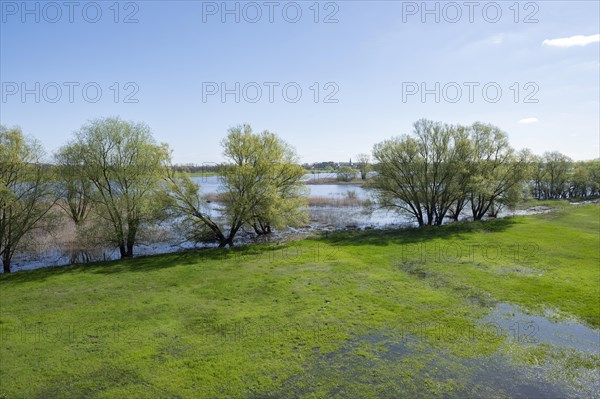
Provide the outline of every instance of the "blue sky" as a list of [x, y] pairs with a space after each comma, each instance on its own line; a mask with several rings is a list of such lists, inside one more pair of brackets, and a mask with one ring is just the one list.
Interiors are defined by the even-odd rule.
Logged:
[[[556, 149], [577, 160], [600, 157], [600, 84], [599, 1], [479, 2], [403, 2], [397, 1], [279, 2], [124, 1], [84, 2], [15, 2], [1, 0], [0, 5], [0, 79], [2, 83], [0, 123], [10, 126], [19, 125], [25, 133], [41, 140], [49, 153], [61, 146], [90, 118], [118, 115], [127, 120], [147, 122], [158, 141], [170, 143], [176, 163], [222, 162], [220, 143], [229, 127], [249, 122], [255, 130], [272, 130], [296, 148], [303, 163], [324, 160], [342, 161], [371, 150], [374, 144], [395, 135], [410, 133], [412, 123], [422, 117], [453, 123], [490, 122], [507, 131], [514, 148], [529, 148], [537, 154]], [[222, 86], [231, 91], [222, 98]]]

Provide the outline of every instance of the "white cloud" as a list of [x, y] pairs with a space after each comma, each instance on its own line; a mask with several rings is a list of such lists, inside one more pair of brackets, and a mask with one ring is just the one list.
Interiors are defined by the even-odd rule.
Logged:
[[528, 118], [520, 119], [518, 123], [523, 124], [525, 124], [536, 123], [540, 121], [536, 118], [534, 117], [530, 117]]
[[502, 44], [504, 41], [504, 36], [502, 33], [494, 36], [493, 36], [489, 39], [492, 44]]
[[544, 40], [542, 44], [549, 46], [565, 48], [576, 46], [584, 46], [593, 43], [600, 42], [600, 33], [595, 35], [587, 35], [589, 36], [577, 35], [573, 36], [564, 38], [552, 39], [548, 39]]

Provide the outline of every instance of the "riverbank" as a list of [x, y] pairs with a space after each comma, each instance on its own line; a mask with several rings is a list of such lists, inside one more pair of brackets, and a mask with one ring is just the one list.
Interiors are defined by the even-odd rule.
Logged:
[[[600, 326], [600, 295], [598, 261], [600, 206], [582, 205], [545, 214], [449, 225], [431, 229], [344, 231], [285, 244], [267, 244], [135, 258], [131, 260], [30, 271], [0, 276], [1, 327], [2, 331], [0, 396], [41, 398], [56, 397], [132, 398], [153, 397], [207, 398], [218, 397], [358, 397], [375, 398], [495, 396], [598, 397], [600, 358], [587, 337], [595, 337]], [[547, 327], [564, 332], [563, 321], [579, 327], [578, 344], [549, 338]], [[508, 310], [520, 318], [510, 325], [503, 321]]]
[[[410, 219], [391, 211], [379, 209], [367, 199], [349, 196], [347, 192], [344, 196], [308, 197], [309, 223], [305, 226], [276, 231], [269, 235], [258, 236], [252, 231], [241, 230], [234, 241], [235, 246], [260, 243], [282, 243], [300, 239], [316, 234], [347, 230], [400, 229], [416, 227], [416, 223]], [[70, 220], [59, 212], [55, 221], [59, 236], [42, 231], [29, 239], [25, 248], [13, 258], [12, 267], [14, 272], [50, 267], [61, 267], [74, 263], [87, 263], [120, 259], [119, 250], [93, 241], [87, 242], [79, 240]], [[145, 256], [178, 252], [183, 250], [213, 248], [217, 244], [209, 242], [189, 242], [179, 234], [172, 221], [165, 222], [145, 227], [135, 247], [135, 256]], [[521, 209], [501, 213], [499, 217], [521, 216], [545, 213], [571, 206], [567, 201], [555, 201], [547, 205], [536, 205]], [[207, 198], [210, 206], [216, 209], [220, 208], [220, 197], [216, 194], [207, 194]], [[467, 217], [460, 222], [470, 222]]]

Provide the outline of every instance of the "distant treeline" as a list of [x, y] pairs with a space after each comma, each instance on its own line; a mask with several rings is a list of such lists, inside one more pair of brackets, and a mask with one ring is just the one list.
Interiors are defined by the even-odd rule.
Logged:
[[200, 164], [202, 165], [194, 164], [176, 164], [172, 166], [173, 170], [176, 172], [182, 173], [185, 172], [194, 174], [201, 173], [220, 173], [222, 169], [222, 165], [215, 163]]
[[[219, 173], [221, 170], [223, 165], [218, 163], [205, 163], [201, 164], [189, 163], [177, 164], [173, 165], [174, 171], [179, 172], [200, 173], [204, 172], [215, 173]], [[300, 165], [307, 171], [318, 170], [325, 171], [335, 171], [345, 166], [350, 167], [358, 167], [357, 162], [340, 162], [328, 161], [326, 162], [304, 163]]]

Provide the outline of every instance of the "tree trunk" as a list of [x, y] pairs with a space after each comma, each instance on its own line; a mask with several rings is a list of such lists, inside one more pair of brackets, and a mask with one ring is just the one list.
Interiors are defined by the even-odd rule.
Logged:
[[234, 246], [233, 242], [233, 238], [228, 238], [221, 240], [219, 243], [218, 248], [224, 248], [227, 246], [232, 247]]
[[230, 246], [228, 247], [233, 247], [234, 245], [233, 241], [235, 236], [236, 235], [238, 230], [241, 228], [242, 224], [241, 222], [236, 222], [231, 228], [229, 232], [229, 234], [226, 240], [224, 241], [223, 246], [228, 245]]
[[119, 248], [121, 259], [124, 259], [133, 257], [133, 255], [134, 241], [128, 239], [127, 242], [122, 242], [119, 246]]
[[139, 225], [139, 221], [135, 219], [128, 220], [128, 229], [126, 241], [126, 257], [131, 258], [134, 254], [134, 245], [136, 240], [137, 230]]
[[7, 248], [6, 246], [2, 255], [3, 271], [5, 273], [10, 273], [11, 271], [11, 266], [12, 252], [11, 254], [12, 249], [9, 245]]
[[127, 246], [127, 250], [126, 257], [130, 258], [133, 257], [134, 253], [134, 242], [129, 240], [128, 239]]
[[251, 224], [254, 231], [258, 236], [263, 235], [270, 234], [271, 232], [270, 226], [267, 224], [268, 225], [263, 225], [259, 220], [258, 223]]
[[7, 257], [3, 257], [2, 261], [3, 265], [3, 272], [6, 274], [11, 272], [10, 265], [11, 262], [9, 258], [8, 260]]
[[451, 209], [450, 213], [450, 217], [456, 222], [458, 221], [459, 217], [465, 206], [465, 201], [464, 199], [460, 199], [458, 200], [457, 200], [455, 205], [453, 209]]
[[124, 243], [121, 243], [119, 246], [120, 253], [121, 259], [123, 259], [127, 257], [127, 253], [126, 248]]
[[477, 201], [477, 206], [473, 201], [473, 199], [471, 199], [472, 205], [472, 209], [473, 219], [477, 221], [481, 220], [486, 213], [489, 208], [490, 204], [490, 203], [480, 196]]
[[434, 223], [434, 218], [433, 214], [428, 212], [427, 217], [427, 224], [428, 226], [432, 226]]
[[436, 216], [435, 224], [438, 226], [442, 225], [445, 214], [446, 213], [442, 213]]

